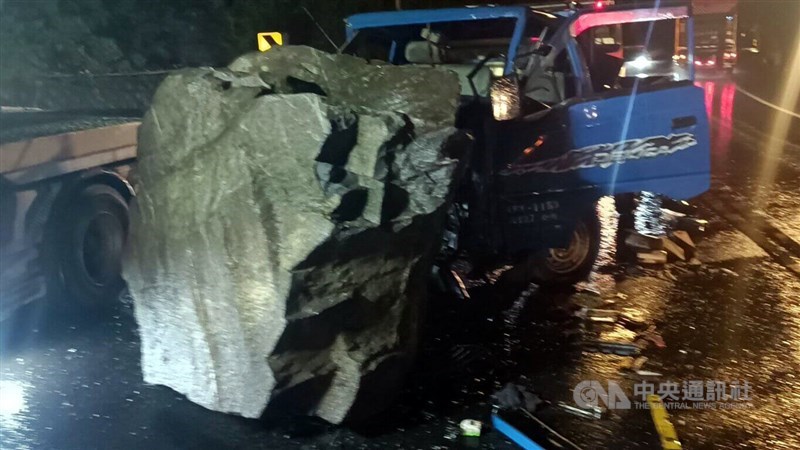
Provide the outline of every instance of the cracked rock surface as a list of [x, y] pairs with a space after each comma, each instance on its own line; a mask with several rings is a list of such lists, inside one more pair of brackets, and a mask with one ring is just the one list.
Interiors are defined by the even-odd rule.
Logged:
[[123, 271], [133, 297], [142, 343], [142, 366], [145, 382], [169, 386], [205, 408], [257, 418], [269, 409], [316, 415], [333, 423], [363, 417], [385, 406], [398, 390], [414, 352], [430, 266], [439, 247], [445, 212], [461, 177], [471, 140], [453, 127], [459, 91], [456, 75], [430, 68], [379, 66], [351, 56], [327, 54], [310, 48], [286, 46], [263, 54], [244, 55], [226, 69], [191, 69], [172, 75], [161, 84], [141, 128], [131, 235]]

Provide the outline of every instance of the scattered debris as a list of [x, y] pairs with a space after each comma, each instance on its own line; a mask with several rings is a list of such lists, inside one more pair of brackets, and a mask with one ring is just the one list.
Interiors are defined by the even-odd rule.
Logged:
[[566, 341], [573, 341], [583, 337], [584, 331], [583, 327], [579, 327], [577, 328], [570, 328], [565, 330], [561, 332], [561, 336], [562, 335]]
[[460, 428], [463, 436], [468, 437], [481, 437], [482, 424], [480, 421], [471, 419], [465, 419], [460, 422]]
[[597, 289], [596, 288], [584, 285], [585, 286], [580, 286], [576, 287], [576, 293], [581, 293], [590, 295], [598, 297], [602, 296], [601, 292]]
[[587, 317], [588, 320], [592, 322], [603, 323], [615, 323], [617, 319], [617, 318], [616, 314], [612, 315], [602, 316], [591, 316]]
[[639, 370], [635, 371], [635, 373], [640, 376], [645, 377], [660, 377], [664, 376], [661, 373], [657, 372], [641, 370]]
[[640, 263], [650, 265], [665, 265], [668, 261], [668, 256], [666, 251], [662, 250], [655, 250], [657, 251], [645, 252], [641, 252], [637, 253], [637, 258]]
[[[662, 226], [653, 233], [643, 231], [637, 226], [637, 230], [625, 229], [625, 246], [635, 251], [638, 263], [642, 265], [647, 269], [658, 269], [669, 263], [681, 264], [691, 260], [691, 267], [701, 266], [699, 260], [694, 259], [696, 254], [696, 241], [701, 238], [709, 221], [690, 217], [697, 212], [697, 208], [685, 201], [678, 201], [660, 197], [659, 205], [665, 205], [659, 209], [661, 213]], [[671, 281], [678, 281], [674, 275], [668, 274], [659, 277]], [[628, 274], [634, 276], [640, 273], [634, 269], [627, 268]], [[661, 235], [665, 228], [673, 230], [666, 235]], [[691, 273], [687, 269], [685, 273]]]
[[691, 237], [687, 231], [681, 230], [675, 230], [670, 235], [671, 239], [683, 249], [688, 255], [686, 256], [693, 255], [696, 250], [696, 245]]
[[[539, 406], [544, 403], [536, 393], [530, 392], [523, 387], [513, 383], [507, 383], [504, 388], [492, 395], [495, 402], [491, 420], [494, 429], [525, 449], [555, 448], [581, 450], [578, 446], [556, 431], [534, 415]], [[602, 415], [602, 408], [597, 411], [591, 409], [587, 411], [575, 409], [589, 415], [583, 417], [593, 417], [597, 414]], [[543, 447], [540, 442], [548, 447]]]
[[702, 262], [698, 259], [695, 256], [688, 261], [688, 265], [691, 267], [698, 267], [702, 266]]
[[458, 436], [458, 431], [454, 425], [452, 424], [448, 424], [445, 429], [445, 431], [444, 436], [443, 434], [444, 439], [451, 441], [456, 439]]
[[440, 270], [439, 273], [443, 276], [445, 285], [447, 286], [449, 292], [451, 292], [457, 296], [461, 300], [470, 300], [471, 297], [467, 288], [460, 274], [455, 269], [450, 269], [448, 270]]
[[647, 329], [648, 325], [644, 322], [640, 320], [630, 317], [631, 316], [620, 315], [618, 318], [618, 323], [628, 329], [632, 331], [642, 331]]
[[690, 217], [682, 217], [677, 220], [675, 225], [677, 229], [686, 231], [694, 238], [692, 239], [696, 239], [704, 234], [708, 225], [708, 221], [706, 220], [698, 219]]
[[638, 345], [629, 343], [610, 342], [600, 341], [590, 341], [586, 343], [586, 350], [592, 352], [596, 352], [614, 354], [622, 356], [632, 356], [640, 354], [641, 349]]
[[644, 356], [639, 356], [641, 357], [638, 357], [633, 361], [632, 368], [635, 371], [640, 371], [645, 363], [649, 360], [648, 358]]
[[494, 429], [524, 449], [531, 449], [554, 448], [580, 450], [579, 446], [556, 431], [530, 412], [520, 409], [521, 410], [503, 411], [492, 414], [492, 422]]
[[643, 366], [648, 360], [648, 358], [644, 356], [639, 356], [632, 360], [626, 360], [623, 364], [622, 369], [629, 370], [633, 372], [636, 372], [641, 370]]
[[663, 249], [667, 252], [668, 256], [672, 256], [672, 259], [677, 259], [682, 261], [686, 261], [686, 255], [684, 249], [680, 245], [675, 242], [669, 237], [662, 237], [661, 240]]
[[684, 200], [675, 200], [668, 197], [662, 197], [661, 200], [662, 208], [679, 214], [683, 216], [689, 216], [693, 215], [697, 213], [697, 207]]
[[675, 223], [681, 218], [685, 217], [686, 215], [667, 208], [661, 208], [660, 211], [663, 222], [669, 227], [674, 227]]
[[645, 331], [636, 336], [636, 341], [642, 340], [652, 344], [656, 347], [660, 349], [666, 348], [665, 342], [662, 336], [655, 331], [655, 326], [651, 326]]
[[633, 359], [626, 359], [619, 368], [623, 371], [637, 373], [641, 371], [643, 366], [649, 359], [644, 356], [639, 356]]
[[692, 274], [696, 272], [694, 271], [689, 269], [686, 262], [677, 262], [671, 269], [673, 270], [673, 274], [677, 273], [676, 277], [679, 276], [687, 274]]
[[630, 276], [637, 276], [643, 273], [644, 272], [642, 268], [637, 266], [631, 266], [627, 268], [626, 267], [625, 273]]
[[625, 244], [635, 249], [647, 251], [654, 250], [659, 250], [663, 247], [660, 238], [645, 235], [632, 230], [625, 240]]
[[536, 394], [529, 391], [522, 386], [512, 383], [507, 383], [503, 388], [492, 395], [495, 406], [501, 409], [515, 409], [522, 408], [529, 411], [535, 411], [544, 401]]
[[615, 323], [618, 319], [619, 314], [618, 311], [588, 308], [584, 307], [575, 313], [576, 317], [592, 322], [603, 323]]
[[676, 281], [679, 279], [668, 269], [658, 273], [658, 278], [670, 281]]
[[721, 273], [737, 278], [739, 277], [739, 274], [729, 269], [725, 268], [721, 268], [720, 271]]
[[585, 418], [600, 419], [602, 418], [604, 412], [603, 408], [598, 406], [594, 406], [589, 408], [580, 408], [573, 406], [567, 404], [563, 402], [559, 402], [558, 406], [565, 411], [571, 414]]

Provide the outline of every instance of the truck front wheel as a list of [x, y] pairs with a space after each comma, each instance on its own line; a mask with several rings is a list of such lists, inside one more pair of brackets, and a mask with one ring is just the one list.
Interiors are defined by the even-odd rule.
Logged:
[[594, 209], [580, 218], [574, 227], [571, 239], [566, 248], [550, 248], [528, 256], [524, 262], [526, 272], [530, 281], [542, 285], [569, 285], [585, 280], [589, 275], [599, 252], [600, 240], [600, 223], [596, 212]]
[[51, 285], [51, 297], [55, 295], [94, 309], [111, 304], [110, 300], [118, 294], [124, 285], [121, 275], [121, 259], [129, 225], [128, 206], [122, 195], [109, 185], [95, 184], [84, 188], [76, 194], [51, 222], [47, 247], [50, 272], [48, 277]]

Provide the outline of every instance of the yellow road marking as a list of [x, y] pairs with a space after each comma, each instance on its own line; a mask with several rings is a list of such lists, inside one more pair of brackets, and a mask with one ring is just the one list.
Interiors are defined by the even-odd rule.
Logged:
[[659, 395], [648, 395], [647, 400], [653, 422], [660, 438], [662, 448], [665, 450], [681, 450], [682, 446], [679, 440], [675, 429], [669, 418], [667, 411]]

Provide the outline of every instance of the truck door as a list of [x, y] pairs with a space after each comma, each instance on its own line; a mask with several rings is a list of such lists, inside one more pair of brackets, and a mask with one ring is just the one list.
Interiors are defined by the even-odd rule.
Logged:
[[709, 132], [703, 90], [693, 85], [692, 55], [682, 57], [675, 49], [682, 46], [692, 49], [688, 17], [679, 17], [679, 11], [667, 12], [678, 18], [663, 20], [666, 15], [659, 11], [652, 13], [658, 20], [613, 24], [614, 19], [645, 18], [649, 10], [639, 13], [635, 10], [616, 17], [612, 13], [588, 14], [590, 19], [573, 23], [573, 38], [570, 43], [574, 69], [585, 81], [585, 92], [591, 92], [568, 105], [568, 126], [572, 148], [558, 165], [559, 170], [575, 170], [581, 183], [598, 187], [604, 194], [649, 191], [675, 198], [686, 198], [698, 195], [708, 189], [710, 180]]
[[639, 85], [638, 81], [632, 89], [603, 93], [593, 98], [569, 106], [568, 118], [573, 150], [564, 155], [567, 159], [561, 167], [574, 167], [582, 183], [597, 186], [604, 194], [649, 191], [680, 199], [698, 195], [708, 189], [710, 178], [709, 132], [702, 90], [689, 81], [647, 85]]

